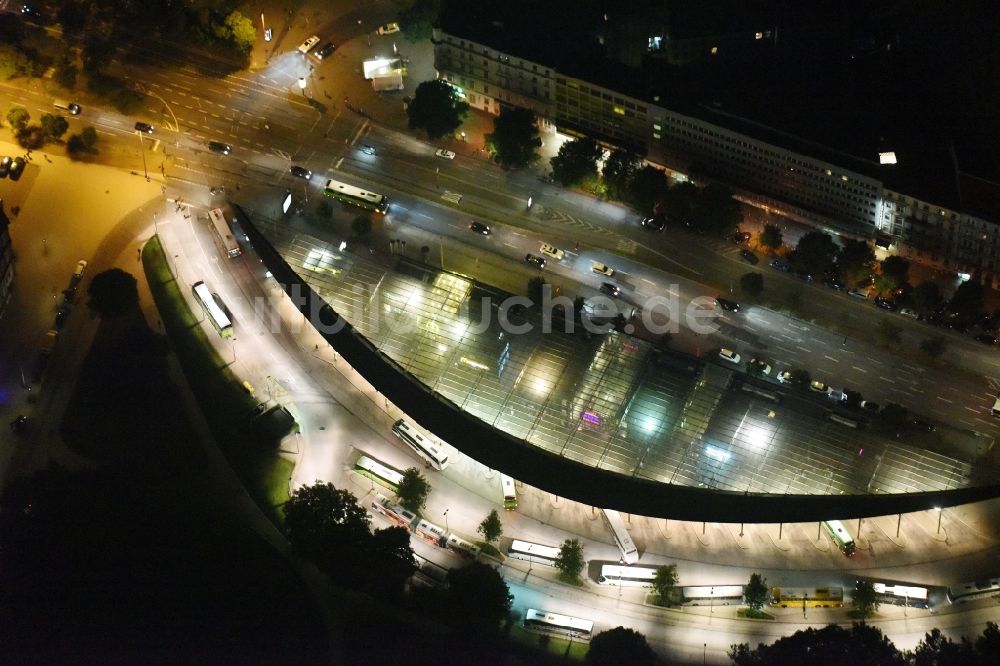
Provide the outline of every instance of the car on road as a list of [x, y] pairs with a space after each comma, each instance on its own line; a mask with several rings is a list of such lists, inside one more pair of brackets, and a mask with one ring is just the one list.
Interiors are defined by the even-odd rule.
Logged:
[[10, 170], [13, 159], [9, 156], [3, 156], [0, 160], [0, 178], [8, 177], [7, 176]]
[[598, 262], [592, 262], [591, 268], [592, 272], [596, 273], [610, 277], [615, 273], [614, 269], [602, 263]]
[[376, 155], [376, 149], [374, 145], [368, 144], [363, 144], [360, 149], [362, 153], [369, 155]]
[[823, 284], [828, 287], [832, 289], [838, 290], [842, 290], [845, 286], [838, 278], [834, 277], [829, 277], [823, 280]]
[[736, 244], [744, 244], [748, 242], [751, 238], [750, 232], [738, 231], [730, 239]]
[[773, 366], [762, 360], [755, 357], [748, 362], [748, 366], [766, 376], [770, 374]]
[[996, 336], [988, 333], [983, 333], [975, 336], [975, 338], [977, 341], [987, 345], [996, 345], [998, 341]]
[[546, 260], [542, 257], [535, 255], [529, 253], [525, 255], [525, 260], [527, 263], [536, 267], [539, 269], [543, 269], [546, 264]]
[[612, 283], [608, 282], [602, 282], [600, 286], [600, 290], [601, 292], [610, 296], [615, 297], [619, 296], [621, 292], [620, 288], [616, 285]]
[[394, 34], [400, 32], [400, 28], [397, 22], [389, 22], [379, 26], [376, 31], [378, 35], [385, 35]]
[[63, 100], [56, 100], [53, 104], [54, 108], [68, 112], [72, 115], [78, 115], [81, 113], [82, 109], [79, 104]]
[[562, 260], [565, 254], [564, 251], [546, 243], [542, 243], [539, 250], [541, 254], [558, 261]]
[[813, 277], [811, 273], [807, 271], [801, 270], [797, 270], [799, 271], [794, 271], [794, 275], [800, 279], [806, 282], [813, 282]]
[[491, 228], [487, 225], [478, 221], [474, 221], [469, 225], [469, 229], [475, 233], [482, 235], [487, 236], [491, 234]]
[[739, 364], [741, 360], [741, 356], [736, 351], [730, 350], [726, 348], [722, 348], [719, 352], [719, 357], [724, 360], [728, 361], [735, 364]]
[[809, 386], [810, 390], [821, 393], [825, 394], [829, 394], [831, 388], [823, 382], [818, 380], [811, 381]]
[[76, 266], [72, 279], [74, 283], [78, 283], [82, 278], [88, 265], [87, 261], [81, 258]]
[[717, 304], [723, 309], [729, 311], [735, 312], [739, 312], [741, 308], [740, 304], [737, 302], [723, 298], [720, 296], [715, 299]]
[[306, 54], [318, 44], [320, 40], [320, 36], [314, 35], [308, 38], [298, 46], [298, 51], [303, 54]]
[[793, 382], [793, 376], [792, 371], [786, 370], [779, 373], [776, 378], [779, 383], [786, 384]]
[[10, 166], [8, 175], [11, 180], [16, 181], [20, 178], [23, 173], [26, 163], [23, 157], [17, 155], [13, 160]]
[[900, 315], [913, 319], [919, 319], [920, 317], [919, 313], [912, 309], [908, 308], [902, 308], [898, 311]]
[[872, 401], [866, 400], [862, 400], [859, 405], [861, 409], [872, 412], [878, 412], [880, 408], [879, 404]]
[[134, 126], [134, 129], [139, 132], [148, 134], [153, 133], [154, 129], [153, 126], [145, 122], [137, 121]]
[[435, 151], [435, 156], [443, 159], [452, 160], [457, 156], [453, 151], [443, 149], [439, 149]]
[[336, 49], [336, 45], [332, 42], [328, 42], [313, 52], [313, 56], [320, 60], [322, 60], [330, 56]]
[[853, 288], [848, 290], [847, 294], [852, 297], [867, 300], [868, 298], [868, 293], [861, 289]]
[[913, 427], [922, 432], [930, 433], [935, 431], [935, 425], [932, 423], [923, 419], [917, 417], [913, 417], [910, 422]]
[[840, 389], [836, 389], [831, 387], [827, 393], [827, 396], [831, 399], [837, 402], [842, 402], [846, 400], [846, 393]]
[[312, 171], [304, 167], [296, 165], [292, 165], [290, 168], [290, 172], [293, 176], [307, 180], [310, 180], [312, 176]]
[[63, 328], [70, 312], [69, 306], [64, 304], [59, 308], [55, 317], [55, 326], [59, 329]]
[[208, 144], [209, 149], [213, 152], [218, 154], [225, 155], [229, 155], [232, 150], [231, 146], [225, 143], [216, 141], [210, 141]]
[[660, 232], [663, 232], [665, 228], [665, 223], [662, 219], [654, 217], [646, 217], [641, 220], [641, 224], [644, 228]]
[[892, 301], [888, 299], [876, 296], [874, 300], [874, 305], [882, 309], [890, 311], [895, 311], [897, 308], [896, 304]]
[[770, 262], [770, 266], [775, 269], [784, 272], [791, 272], [791, 267], [789, 263], [781, 259], [775, 259]]
[[843, 396], [842, 401], [851, 407], [855, 407], [859, 406], [863, 398], [861, 393], [847, 388], [844, 388], [842, 392]]
[[743, 249], [740, 254], [743, 260], [747, 261], [750, 265], [758, 265], [759, 259], [755, 253], [748, 249]]

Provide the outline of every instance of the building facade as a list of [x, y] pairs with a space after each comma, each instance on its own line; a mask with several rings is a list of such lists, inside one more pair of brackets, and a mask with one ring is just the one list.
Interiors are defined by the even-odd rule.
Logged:
[[14, 256], [13, 247], [9, 231], [10, 223], [6, 213], [2, 199], [0, 199], [0, 319], [5, 314], [13, 293], [14, 285]]

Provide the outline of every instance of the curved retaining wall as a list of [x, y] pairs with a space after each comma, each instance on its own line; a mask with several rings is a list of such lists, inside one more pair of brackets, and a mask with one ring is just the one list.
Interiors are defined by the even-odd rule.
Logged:
[[430, 389], [370, 343], [326, 303], [291, 268], [237, 205], [232, 204], [243, 228], [262, 261], [299, 310], [343, 358], [375, 388], [419, 424], [455, 448], [487, 466], [507, 474], [530, 485], [580, 503], [648, 516], [681, 520], [732, 523], [790, 523], [889, 515], [960, 505], [1000, 497], [1000, 485], [933, 492], [877, 495], [786, 495], [739, 493], [660, 483], [597, 469], [553, 454], [493, 428]]

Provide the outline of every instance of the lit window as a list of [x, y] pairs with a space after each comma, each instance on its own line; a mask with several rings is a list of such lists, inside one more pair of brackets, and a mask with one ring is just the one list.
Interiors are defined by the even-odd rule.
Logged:
[[661, 135], [659, 133], [655, 132], [654, 131], [653, 136], [656, 139], [660, 139], [661, 137]]
[[624, 115], [625, 111], [623, 107], [619, 106], [614, 106], [614, 112], [619, 115]]
[[654, 129], [659, 131], [660, 130], [662, 129], [661, 125], [657, 123], [654, 123], [653, 126]]
[[717, 55], [718, 51], [718, 47], [714, 46], [710, 49], [711, 56], [712, 55]]

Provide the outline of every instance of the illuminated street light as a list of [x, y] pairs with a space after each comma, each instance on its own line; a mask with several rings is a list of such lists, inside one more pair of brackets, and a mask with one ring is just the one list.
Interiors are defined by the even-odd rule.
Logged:
[[943, 511], [941, 507], [934, 507], [938, 512], [939, 517], [937, 527], [937, 534], [940, 535], [942, 517], [943, 515]]

